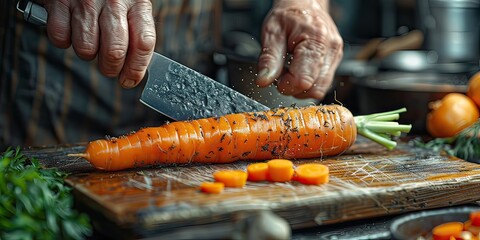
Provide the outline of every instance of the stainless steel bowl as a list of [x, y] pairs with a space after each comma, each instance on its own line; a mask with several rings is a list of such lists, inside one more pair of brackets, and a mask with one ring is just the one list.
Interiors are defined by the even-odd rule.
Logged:
[[480, 207], [455, 207], [444, 209], [423, 211], [404, 215], [393, 220], [390, 226], [391, 238], [398, 240], [413, 240], [428, 236], [434, 227], [447, 222], [456, 221], [464, 222], [469, 219], [469, 215], [472, 211], [476, 211], [480, 210]]

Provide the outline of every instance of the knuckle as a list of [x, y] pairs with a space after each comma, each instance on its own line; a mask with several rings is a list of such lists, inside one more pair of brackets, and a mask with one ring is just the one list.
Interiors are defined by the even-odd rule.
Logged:
[[68, 48], [70, 45], [71, 44], [69, 35], [65, 34], [65, 31], [48, 31], [49, 33], [48, 35], [50, 40], [56, 47], [63, 48]]
[[260, 62], [270, 62], [275, 61], [276, 58], [274, 53], [273, 50], [269, 49], [264, 49], [259, 57], [260, 58]]
[[144, 76], [145, 72], [146, 66], [131, 66], [127, 68], [125, 74], [126, 78], [133, 80], [136, 82], [137, 82], [141, 81]]
[[277, 24], [276, 18], [272, 17], [270, 22], [267, 22], [263, 25], [262, 30], [263, 34], [268, 35], [276, 36], [281, 34], [282, 32], [282, 26], [281, 24]]
[[281, 67], [281, 65], [286, 60], [281, 58], [283, 57], [284, 58], [285, 56], [282, 50], [277, 47], [272, 46], [270, 47], [264, 47], [261, 52], [258, 59], [258, 67], [262, 68], [263, 67], [272, 68]]
[[106, 51], [104, 55], [106, 61], [108, 61], [112, 63], [116, 63], [121, 62], [125, 59], [127, 53], [126, 46], [122, 45], [111, 45]]
[[97, 11], [97, 1], [95, 0], [82, 0], [83, 4], [79, 5], [83, 8], [84, 8], [84, 11]]
[[327, 26], [322, 24], [317, 27], [316, 26], [315, 33], [313, 33], [317, 36], [320, 36], [322, 38], [325, 36], [327, 36], [329, 32], [329, 30]]
[[141, 5], [147, 9], [150, 7], [152, 7], [152, 2], [149, 0], [136, 0], [135, 3], [137, 5]]
[[311, 39], [298, 44], [298, 45], [294, 50], [295, 55], [298, 55], [298, 57], [313, 59], [317, 60], [322, 59], [322, 58], [326, 52], [326, 46], [324, 42], [319, 41], [312, 39]]
[[95, 57], [97, 53], [97, 48], [94, 44], [87, 42], [81, 41], [83, 42], [74, 42], [73, 46], [75, 51], [78, 56], [84, 59], [91, 59]]
[[126, 7], [127, 4], [124, 2], [126, 1], [120, 0], [111, 0], [107, 1], [107, 6], [111, 9], [115, 11], [118, 10], [122, 9], [126, 9], [127, 5]]
[[154, 31], [147, 30], [149, 31], [144, 31], [140, 34], [138, 42], [138, 49], [142, 54], [143, 55], [148, 55], [154, 49], [156, 42], [156, 35]]
[[334, 38], [333, 38], [330, 44], [331, 48], [336, 49], [343, 49], [344, 43], [342, 38], [340, 37], [342, 36], [338, 36]]
[[315, 81], [311, 76], [307, 75], [304, 75], [299, 77], [299, 81], [297, 81], [297, 83], [294, 87], [300, 91], [304, 91], [310, 89], [314, 85], [314, 81]]

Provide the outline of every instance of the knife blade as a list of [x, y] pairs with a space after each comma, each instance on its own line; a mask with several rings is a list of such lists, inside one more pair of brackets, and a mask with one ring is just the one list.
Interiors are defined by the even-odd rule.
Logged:
[[177, 120], [184, 120], [220, 116], [232, 113], [256, 111], [268, 110], [269, 108], [234, 90], [177, 62], [157, 53], [154, 53], [146, 74], [146, 84], [141, 96], [140, 101], [146, 105], [171, 118]]
[[[154, 52], [146, 74], [143, 80], [147, 82], [146, 83], [140, 98], [140, 102], [153, 109], [175, 120], [186, 120], [220, 116], [232, 113], [259, 111], [268, 110], [268, 107], [234, 90], [227, 86], [158, 53]], [[45, 25], [48, 15], [45, 9], [41, 6], [33, 2], [20, 0], [17, 4], [17, 10], [23, 13], [26, 21], [39, 25]]]

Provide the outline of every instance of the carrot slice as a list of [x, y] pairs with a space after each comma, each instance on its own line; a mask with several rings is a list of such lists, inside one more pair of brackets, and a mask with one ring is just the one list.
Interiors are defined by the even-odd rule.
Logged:
[[251, 181], [264, 181], [268, 179], [267, 177], [268, 175], [268, 163], [262, 162], [258, 163], [254, 163], [250, 164], [247, 166], [248, 180]]
[[200, 190], [203, 192], [207, 193], [216, 194], [223, 192], [225, 184], [221, 182], [202, 182], [200, 186]]
[[464, 226], [462, 222], [446, 222], [448, 223], [441, 224], [433, 228], [432, 232], [433, 238], [433, 240], [449, 240], [453, 235], [453, 237], [458, 236], [460, 235], [464, 228]]
[[225, 187], [235, 187], [240, 188], [246, 185], [247, 177], [248, 177], [247, 172], [240, 170], [221, 170], [219, 171], [218, 171], [213, 174], [215, 181], [224, 183]]
[[476, 226], [472, 224], [470, 220], [464, 222], [464, 230], [472, 233], [473, 234], [478, 235], [480, 232], [480, 226]]
[[471, 225], [474, 226], [480, 226], [480, 211], [474, 211], [470, 213], [470, 218], [469, 216], [471, 223]]
[[296, 180], [297, 181], [303, 184], [317, 185], [321, 184], [326, 183], [329, 181], [329, 169], [326, 165], [315, 163], [311, 163], [307, 164], [302, 164], [298, 166], [295, 170]]
[[268, 179], [269, 181], [278, 182], [286, 182], [291, 180], [293, 176], [294, 171], [293, 167], [293, 163], [289, 160], [285, 159], [274, 159], [267, 162], [268, 166]]

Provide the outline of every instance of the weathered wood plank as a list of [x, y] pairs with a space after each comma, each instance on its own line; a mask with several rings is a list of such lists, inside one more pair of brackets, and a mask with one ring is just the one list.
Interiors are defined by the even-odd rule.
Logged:
[[294, 163], [319, 162], [330, 166], [331, 178], [330, 183], [318, 186], [308, 186], [293, 182], [286, 183], [250, 182], [242, 189], [227, 189], [222, 194], [210, 195], [199, 192], [197, 188], [202, 181], [212, 181], [212, 173], [219, 169], [245, 169], [249, 162], [238, 162], [229, 164], [165, 166], [109, 173], [97, 171], [84, 162], [80, 164], [81, 160], [65, 158], [65, 152], [81, 151], [81, 146], [65, 149], [52, 149], [29, 152], [30, 156], [37, 156], [47, 166], [56, 166], [73, 174], [66, 180], [76, 191], [77, 200], [96, 213], [100, 214], [120, 228], [129, 229], [139, 235], [159, 234], [201, 226], [223, 226], [230, 223], [234, 224], [242, 215], [259, 210], [270, 210], [288, 221], [293, 229], [343, 222], [351, 220], [390, 215], [404, 212], [470, 203], [480, 199], [480, 165], [462, 160], [428, 152], [403, 144], [393, 151], [388, 151], [368, 141], [358, 141], [347, 153], [341, 156], [324, 159], [299, 160]]

